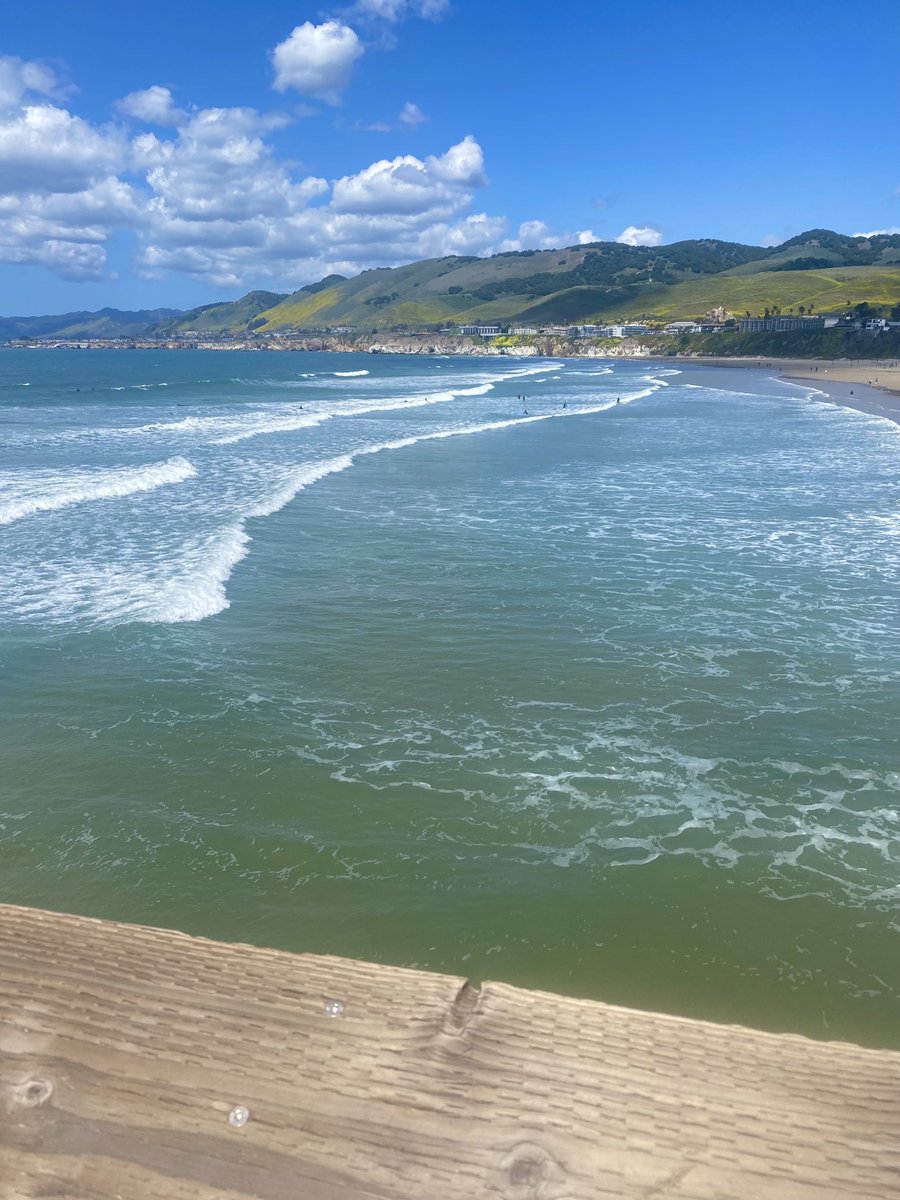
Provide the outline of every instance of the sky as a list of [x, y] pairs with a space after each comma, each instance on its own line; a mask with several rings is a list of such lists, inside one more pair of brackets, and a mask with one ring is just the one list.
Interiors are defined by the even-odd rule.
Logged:
[[772, 245], [812, 227], [847, 233], [900, 232], [900, 2], [867, 7], [862, 21], [841, 0], [760, 0], [754, 5], [675, 0], [476, 3], [472, 0], [351, 0], [331, 6], [292, 0], [158, 0], [142, 7], [104, 0], [43, 0], [7, 6], [0, 32], [0, 316], [101, 308], [190, 307], [261, 288], [287, 292], [324, 277], [448, 254], [485, 254], [609, 239], [649, 245], [703, 237]]

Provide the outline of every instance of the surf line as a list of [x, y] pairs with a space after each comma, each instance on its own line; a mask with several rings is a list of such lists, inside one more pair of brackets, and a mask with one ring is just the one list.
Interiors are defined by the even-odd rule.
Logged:
[[37, 514], [55, 511], [79, 504], [127, 497], [183, 482], [198, 475], [194, 464], [179, 456], [168, 460], [129, 468], [119, 467], [72, 471], [49, 477], [40, 473], [24, 480], [25, 487], [13, 488], [0, 482], [0, 527]]
[[[130, 613], [128, 619], [154, 623], [196, 622], [229, 608], [226, 586], [237, 563], [247, 556], [252, 538], [245, 528], [247, 520], [269, 517], [280, 511], [302, 491], [330, 475], [348, 470], [358, 458], [391, 450], [406, 448], [424, 441], [433, 441], [534, 424], [544, 421], [600, 413], [616, 406], [616, 399], [611, 399], [602, 403], [516, 418], [480, 423], [392, 440], [351, 451], [323, 460], [302, 463], [283, 476], [281, 483], [269, 496], [244, 510], [235, 523], [223, 529], [208, 548], [213, 554], [198, 566], [195, 558], [190, 578], [181, 577], [182, 594], [173, 598], [171, 587], [164, 589], [168, 595], [159, 596], [139, 614]], [[622, 405], [646, 397], [657, 390], [654, 385], [633, 393], [620, 396]]]
[[596, 404], [521, 417], [484, 422], [396, 439], [358, 448], [319, 462], [307, 462], [294, 469], [270, 498], [244, 512], [242, 520], [270, 516], [284, 507], [301, 491], [328, 476], [349, 469], [358, 458], [410, 447], [423, 442], [473, 435], [548, 421], [599, 413], [650, 395], [656, 391], [656, 386], [651, 386], [640, 391]]

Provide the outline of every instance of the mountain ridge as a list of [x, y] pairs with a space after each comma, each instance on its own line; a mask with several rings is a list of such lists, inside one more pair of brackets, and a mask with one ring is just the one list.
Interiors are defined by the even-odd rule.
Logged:
[[59, 337], [65, 338], [92, 337], [122, 337], [139, 336], [162, 321], [181, 315], [183, 310], [168, 308], [125, 310], [105, 307], [96, 311], [79, 310], [55, 315], [0, 317], [0, 339]]
[[738, 316], [763, 314], [765, 310], [835, 312], [866, 301], [874, 308], [890, 311], [900, 303], [900, 234], [855, 237], [815, 228], [770, 248], [708, 238], [689, 240], [656, 247], [634, 247], [615, 242], [596, 242], [545, 250], [506, 251], [489, 257], [449, 256], [364, 271], [350, 278], [334, 273], [287, 294], [256, 289], [234, 301], [215, 301], [190, 310], [164, 309], [124, 311], [109, 308], [54, 316], [0, 318], [0, 339], [61, 337], [134, 337], [183, 338], [189, 334], [239, 336], [319, 332], [326, 329], [359, 333], [430, 332], [485, 321], [524, 326], [644, 320], [654, 323], [701, 317], [714, 308], [724, 308]]
[[422, 260], [398, 267], [370, 269], [350, 278], [334, 275], [299, 289], [268, 310], [262, 310], [243, 332], [264, 334], [349, 327], [361, 333], [432, 331], [466, 322], [539, 323], [582, 323], [640, 318], [660, 321], [701, 316], [720, 305], [740, 315], [772, 308], [830, 311], [864, 301], [887, 306], [900, 302], [900, 234], [858, 238], [816, 228], [774, 247], [751, 246], [708, 237], [656, 247], [633, 247], [614, 242], [596, 242], [556, 249], [503, 252], [487, 258], [452, 256]]

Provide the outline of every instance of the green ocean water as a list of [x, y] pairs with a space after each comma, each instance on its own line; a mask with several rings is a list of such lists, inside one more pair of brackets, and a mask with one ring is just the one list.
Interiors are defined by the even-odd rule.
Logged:
[[759, 372], [678, 371], [665, 364], [296, 354], [0, 351], [0, 756], [0, 900], [174, 927], [215, 937], [410, 965], [753, 1026], [898, 1047], [900, 811], [898, 572], [900, 565], [900, 429]]

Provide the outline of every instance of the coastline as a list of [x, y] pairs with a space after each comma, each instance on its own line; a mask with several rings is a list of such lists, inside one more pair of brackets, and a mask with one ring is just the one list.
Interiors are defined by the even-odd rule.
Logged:
[[814, 359], [703, 358], [692, 356], [678, 356], [675, 360], [681, 364], [709, 368], [724, 368], [754, 370], [771, 370], [788, 383], [809, 383], [835, 403], [900, 423], [900, 366], [870, 360], [852, 364], [840, 360]]
[[[761, 358], [757, 356], [717, 356], [698, 354], [661, 354], [637, 338], [613, 345], [581, 344], [569, 339], [543, 338], [498, 346], [475, 338], [400, 334], [391, 336], [339, 337], [328, 335], [286, 339], [198, 338], [194, 341], [122, 340], [88, 339], [81, 341], [31, 342], [27, 349], [72, 350], [193, 350], [275, 352], [330, 352], [455, 357], [557, 358], [615, 360], [646, 360], [688, 368], [773, 371], [785, 382], [810, 384], [834, 402], [900, 423], [900, 359]], [[22, 350], [26, 347], [10, 342], [1, 348]]]

